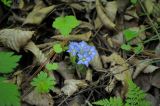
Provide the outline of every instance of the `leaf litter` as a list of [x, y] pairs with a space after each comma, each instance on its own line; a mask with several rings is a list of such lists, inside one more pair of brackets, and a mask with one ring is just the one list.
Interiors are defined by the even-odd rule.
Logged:
[[[143, 91], [147, 93], [147, 99], [151, 102], [153, 106], [158, 106], [160, 103], [159, 92], [160, 94], [160, 81], [159, 77], [160, 65], [160, 39], [159, 18], [160, 20], [159, 10], [160, 2], [155, 0], [112, 0], [108, 1], [102, 0], [37, 0], [33, 1], [29, 0], [19, 0], [13, 1], [12, 5], [6, 7], [5, 4], [0, 4], [1, 11], [0, 12], [1, 17], [0, 20], [0, 53], [8, 51], [13, 52], [17, 55], [21, 55], [21, 61], [15, 65], [14, 70], [8, 77], [9, 80], [19, 86], [20, 95], [22, 99], [20, 104], [27, 104], [27, 106], [35, 105], [38, 106], [63, 106], [67, 105], [72, 106], [89, 105], [93, 102], [100, 99], [109, 98], [113, 96], [125, 98], [128, 87], [127, 80], [132, 79]], [[67, 52], [69, 43], [72, 42], [80, 42], [82, 41], [88, 42], [87, 44], [96, 48], [97, 53], [91, 62], [86, 66], [76, 64], [78, 59], [73, 57]], [[56, 86], [47, 93], [37, 93], [34, 88], [30, 83], [41, 71], [45, 71], [48, 75], [56, 80]], [[58, 17], [64, 18], [68, 16], [72, 18], [68, 19], [64, 19], [62, 24], [56, 29], [52, 27], [53, 22]], [[50, 63], [56, 63], [55, 67]], [[137, 48], [139, 44], [142, 48]], [[1, 73], [0, 77], [5, 76]], [[78, 23], [74, 25], [74, 21]], [[76, 20], [72, 20], [73, 17]], [[75, 26], [77, 27], [69, 27], [71, 26]], [[67, 31], [64, 33], [61, 31]], [[1, 62], [6, 62], [2, 60]]]

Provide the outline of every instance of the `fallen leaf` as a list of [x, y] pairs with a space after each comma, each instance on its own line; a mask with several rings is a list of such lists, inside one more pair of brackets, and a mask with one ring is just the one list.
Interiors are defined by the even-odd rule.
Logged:
[[160, 67], [158, 67], [151, 65], [151, 62], [150, 64], [151, 60], [149, 59], [141, 60], [135, 59], [137, 58], [132, 58], [130, 61], [131, 64], [136, 65], [136, 68], [133, 74], [133, 78], [135, 79], [141, 72], [147, 73], [151, 73], [158, 69]]
[[27, 95], [23, 98], [23, 102], [24, 101], [32, 105], [41, 106], [53, 106], [54, 102], [51, 95], [48, 93], [43, 94], [39, 93], [34, 90], [32, 91]]
[[16, 51], [19, 52], [20, 49], [25, 46], [32, 37], [34, 33], [34, 31], [25, 31], [18, 29], [4, 29], [0, 31], [0, 41], [3, 45]]
[[153, 0], [144, 0], [144, 5], [149, 15], [150, 14], [151, 14], [153, 10], [154, 5]]
[[109, 1], [106, 3], [105, 10], [107, 11], [105, 11], [110, 19], [113, 21], [115, 20], [118, 8], [117, 3], [117, 1]]
[[95, 69], [97, 71], [101, 71], [103, 69], [102, 62], [98, 53], [98, 51], [94, 58], [90, 63], [90, 64], [94, 70]]
[[23, 25], [26, 24], [34, 24], [39, 25], [44, 19], [55, 7], [55, 5], [54, 5], [47, 7], [44, 6], [43, 2], [39, 1], [41, 2], [37, 3], [37, 4], [34, 8], [32, 12], [29, 13], [23, 24]]
[[151, 87], [151, 76], [149, 75], [143, 74], [139, 74], [141, 75], [137, 76], [135, 80], [134, 80], [137, 85], [145, 92], [149, 91]]
[[160, 88], [160, 70], [156, 71], [153, 75], [153, 76], [151, 80], [151, 84], [156, 87], [159, 88]]
[[65, 85], [64, 86], [61, 90], [63, 91], [65, 95], [70, 96], [81, 88], [84, 88], [88, 86], [88, 85], [84, 80], [80, 80], [70, 79], [69, 80], [65, 80], [64, 83]]
[[75, 70], [71, 67], [69, 65], [68, 66], [66, 62], [59, 62], [59, 66], [57, 70], [57, 73], [58, 71], [60, 75], [66, 80], [73, 79], [74, 78], [74, 74]]
[[114, 78], [109, 81], [109, 85], [106, 86], [105, 90], [109, 93], [111, 93], [115, 86], [116, 86], [116, 82], [117, 82], [115, 78]]
[[113, 29], [115, 29], [116, 26], [111, 20], [105, 13], [102, 8], [103, 8], [101, 2], [100, 4], [100, 0], [96, 0], [96, 10], [99, 17], [102, 22], [106, 28]]
[[33, 53], [36, 59], [35, 59], [37, 63], [38, 61], [38, 64], [40, 64], [44, 63], [47, 59], [47, 58], [42, 52], [34, 43], [35, 42], [30, 41], [24, 48], [25, 51], [29, 51]]
[[89, 41], [90, 38], [92, 34], [90, 30], [89, 32], [83, 34], [71, 35], [65, 37], [60, 35], [57, 35], [52, 37], [53, 39], [62, 40], [72, 40], [70, 41], [74, 40], [78, 40], [81, 41], [81, 40], [85, 41]]
[[130, 80], [131, 76], [131, 71], [128, 66], [130, 65], [127, 63], [126, 62], [121, 56], [115, 53], [111, 54], [110, 56], [106, 57], [105, 57], [104, 61], [108, 63], [111, 63], [111, 66], [110, 71], [114, 76], [117, 80], [124, 82], [125, 80], [129, 78]]

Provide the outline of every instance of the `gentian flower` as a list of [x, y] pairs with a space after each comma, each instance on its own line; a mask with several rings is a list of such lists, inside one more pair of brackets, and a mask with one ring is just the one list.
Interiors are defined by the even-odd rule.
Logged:
[[72, 54], [74, 57], [76, 55], [79, 50], [78, 43], [74, 42], [70, 42], [69, 47], [70, 48], [66, 51]]
[[83, 64], [87, 66], [88, 66], [90, 61], [91, 61], [91, 59], [87, 54], [86, 52], [85, 54], [81, 55], [82, 54], [78, 54], [78, 60], [79, 60], [77, 64]]
[[69, 45], [69, 50], [67, 52], [71, 53], [73, 56], [76, 56], [77, 54], [78, 58], [78, 63], [76, 64], [83, 64], [87, 66], [88, 66], [90, 61], [93, 60], [97, 52], [94, 46], [91, 46], [86, 43], [86, 42], [83, 41], [78, 43], [76, 42], [71, 42]]

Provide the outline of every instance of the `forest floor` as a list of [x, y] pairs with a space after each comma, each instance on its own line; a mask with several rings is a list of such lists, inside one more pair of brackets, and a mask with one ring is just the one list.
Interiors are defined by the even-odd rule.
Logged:
[[[5, 2], [5, 0], [0, 0], [0, 72], [0, 87], [5, 83], [1, 81], [1, 77], [6, 78], [15, 87], [15, 92], [9, 90], [1, 88], [0, 89], [0, 106], [17, 106], [20, 104], [15, 101], [21, 101], [21, 106], [89, 106], [96, 105], [95, 101], [106, 99], [108, 99], [109, 102], [104, 101], [107, 106], [124, 106], [128, 98], [130, 87], [129, 81], [133, 81], [139, 92], [141, 90], [145, 95], [145, 99], [151, 103], [151, 106], [160, 106], [160, 20], [160, 0], [16, 0]], [[12, 94], [18, 99], [12, 100], [4, 95], [13, 95], [9, 93], [12, 92], [17, 93], [16, 89], [18, 89], [19, 94]], [[118, 102], [117, 105], [113, 105], [117, 101], [113, 99], [113, 101], [109, 100], [109, 98], [114, 98], [120, 97], [123, 102], [122, 105]], [[128, 106], [143, 106], [141, 105], [125, 105]], [[9, 100], [5, 102], [5, 97]], [[107, 105], [111, 102], [112, 105]], [[4, 96], [1, 95], [3, 92]], [[137, 95], [132, 94], [136, 97]]]

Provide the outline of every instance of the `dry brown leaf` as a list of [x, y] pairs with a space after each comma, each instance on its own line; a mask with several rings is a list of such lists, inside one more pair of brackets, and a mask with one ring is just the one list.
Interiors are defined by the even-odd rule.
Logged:
[[103, 24], [102, 23], [98, 16], [97, 16], [95, 20], [94, 21], [94, 25], [95, 29], [97, 29], [101, 27], [102, 27]]
[[53, 106], [54, 102], [51, 95], [49, 93], [45, 93], [43, 94], [39, 93], [34, 90], [32, 91], [27, 95], [23, 98], [23, 102], [24, 101], [32, 105], [41, 106]]
[[141, 74], [134, 80], [137, 85], [145, 92], [149, 91], [151, 87], [151, 76], [149, 75], [143, 74]]
[[71, 67], [69, 65], [68, 66], [66, 62], [59, 62], [59, 66], [57, 70], [57, 72], [61, 73], [60, 74], [65, 80], [72, 79], [74, 78], [74, 74], [75, 70]]
[[68, 35], [70, 36], [65, 37], [61, 35], [57, 35], [52, 37], [53, 39], [62, 40], [77, 40], [81, 41], [81, 40], [85, 41], [89, 41], [90, 38], [92, 34], [90, 30], [89, 32], [82, 34], [72, 35]]
[[111, 66], [110, 71], [112, 74], [113, 74], [116, 79], [123, 82], [127, 80], [127, 79], [131, 79], [131, 71], [128, 66], [129, 66], [123, 58], [119, 55], [115, 53], [113, 53], [113, 54], [107, 57], [104, 57], [103, 55], [103, 57], [105, 61], [105, 62], [110, 63], [111, 63], [112, 68]]
[[[125, 14], [126, 14], [125, 17], [127, 16], [131, 16], [132, 18], [130, 19], [134, 18], [138, 18], [136, 19], [140, 18], [138, 17], [136, 8], [133, 6], [131, 6], [127, 8]], [[130, 20], [129, 18], [128, 22]]]
[[160, 69], [156, 71], [153, 75], [152, 79], [151, 80], [151, 84], [156, 87], [159, 88], [160, 88]]
[[84, 88], [88, 86], [88, 85], [84, 80], [80, 80], [70, 79], [69, 80], [65, 80], [64, 84], [66, 85], [61, 89], [63, 91], [65, 95], [70, 96], [81, 88]]
[[118, 10], [119, 13], [124, 12], [126, 8], [130, 2], [130, 0], [117, 0]]
[[159, 102], [158, 104], [159, 100], [157, 98], [152, 95], [148, 93], [146, 95], [146, 100], [150, 101], [151, 105], [152, 106], [159, 106]]
[[105, 13], [102, 8], [102, 3], [101, 5], [100, 0], [96, 0], [96, 10], [98, 15], [100, 19], [104, 25], [106, 27], [110, 29], [115, 29], [116, 26], [111, 20]]
[[133, 78], [135, 79], [141, 72], [147, 73], [151, 73], [158, 69], [160, 67], [158, 67], [151, 65], [150, 61], [152, 60], [148, 59], [144, 60], [139, 60], [135, 58], [132, 58], [129, 62], [134, 65], [136, 65], [136, 68], [133, 74]]
[[19, 52], [20, 49], [28, 43], [28, 42], [32, 37], [34, 33], [34, 31], [25, 31], [18, 29], [4, 29], [0, 31], [0, 41], [3, 45], [16, 51]]
[[47, 59], [46, 57], [42, 52], [34, 43], [35, 42], [30, 41], [24, 48], [25, 51], [29, 51], [33, 53], [36, 58], [36, 63], [37, 61], [39, 65], [40, 64], [44, 63]]
[[151, 14], [153, 10], [154, 4], [153, 0], [144, 0], [144, 5], [149, 15], [150, 14]]
[[109, 93], [111, 93], [115, 86], [116, 86], [116, 82], [117, 82], [115, 78], [114, 78], [109, 81], [109, 85], [106, 86], [105, 90]]
[[142, 71], [145, 73], [151, 73], [157, 70], [159, 67], [153, 65], [149, 65]]
[[78, 3], [73, 3], [69, 5], [71, 6], [71, 7], [80, 11], [83, 11], [81, 10], [85, 9], [85, 7]]
[[96, 55], [94, 58], [90, 63], [90, 64], [94, 70], [95, 69], [96, 71], [100, 71], [100, 73], [103, 68], [102, 63], [102, 62], [98, 53], [98, 51]]
[[73, 97], [72, 99], [68, 104], [68, 106], [85, 106], [84, 102], [85, 102], [83, 95], [79, 95], [81, 94], [78, 95]]
[[92, 82], [92, 71], [89, 67], [86, 73], [86, 79], [85, 77], [86, 81], [88, 81]]
[[108, 1], [106, 4], [105, 9], [106, 11], [104, 12], [106, 12], [108, 17], [112, 20], [113, 23], [116, 17], [117, 11], [118, 10], [117, 1]]
[[81, 20], [81, 24], [77, 27], [82, 28], [88, 28], [89, 30], [93, 30], [94, 28], [94, 26], [88, 22], [82, 21]]
[[39, 25], [43, 20], [55, 7], [55, 5], [54, 5], [47, 7], [44, 6], [43, 2], [39, 1], [41, 2], [37, 3], [37, 4], [34, 8], [32, 12], [29, 13], [26, 19], [23, 24], [23, 25], [26, 24], [34, 24]]

